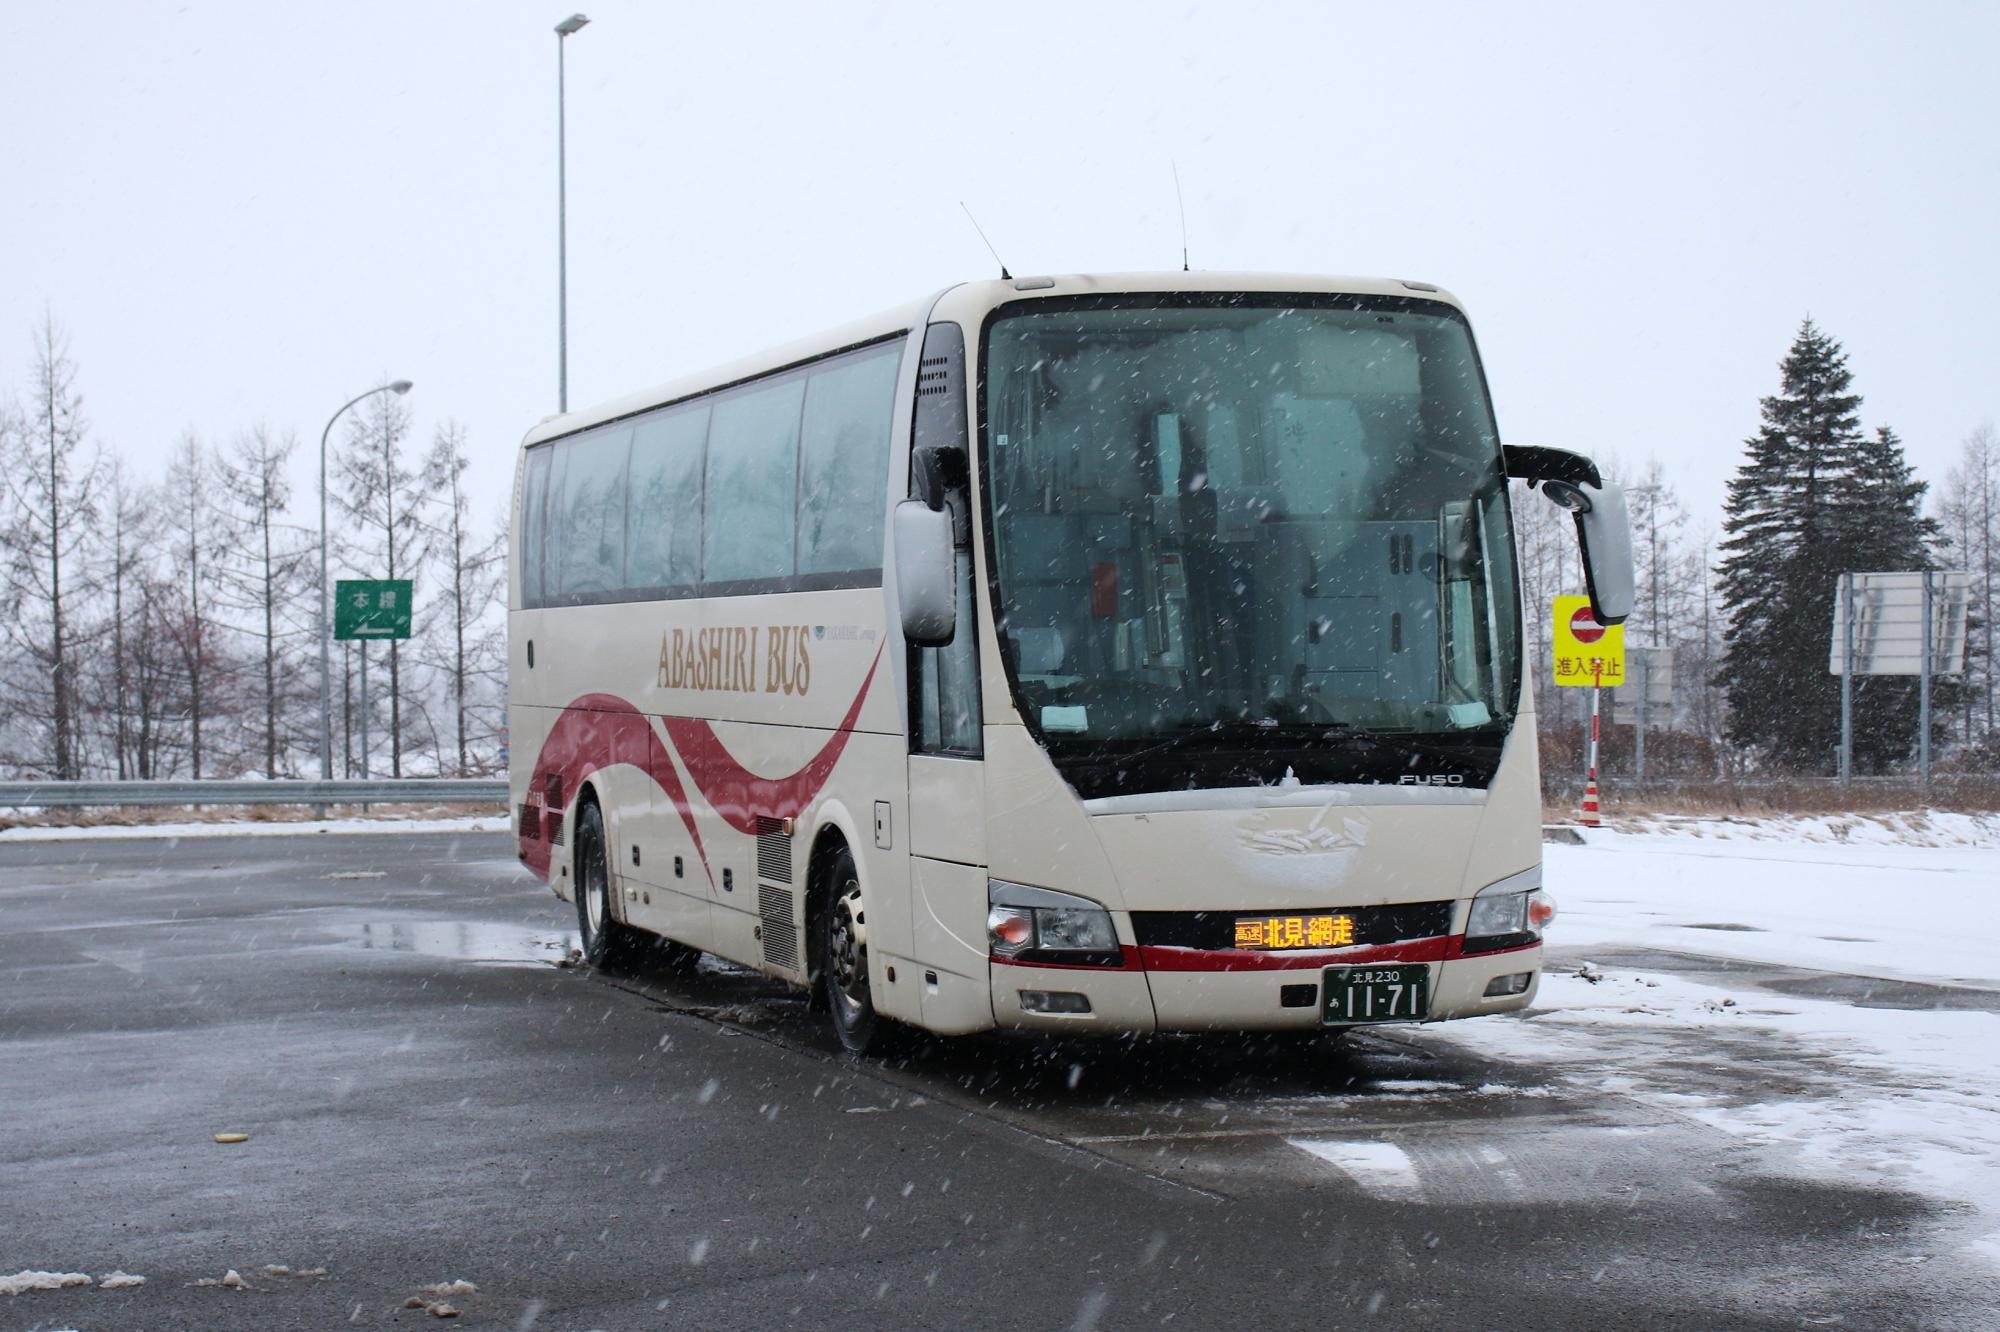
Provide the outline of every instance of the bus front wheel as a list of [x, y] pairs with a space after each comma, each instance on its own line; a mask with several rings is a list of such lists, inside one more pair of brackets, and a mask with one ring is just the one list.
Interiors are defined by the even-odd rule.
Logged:
[[857, 1054], [866, 1052], [876, 1036], [877, 1017], [870, 992], [866, 910], [854, 860], [849, 849], [842, 847], [828, 863], [829, 885], [827, 904], [821, 915], [822, 928], [820, 976], [835, 1032], [844, 1048]]
[[628, 931], [613, 915], [605, 833], [601, 812], [594, 802], [585, 802], [576, 814], [574, 835], [575, 893], [582, 953], [591, 966], [603, 966], [617, 960], [625, 950]]

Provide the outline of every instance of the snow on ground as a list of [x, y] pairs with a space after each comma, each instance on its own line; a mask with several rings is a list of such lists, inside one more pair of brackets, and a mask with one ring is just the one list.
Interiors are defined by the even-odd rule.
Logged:
[[1683, 836], [1703, 840], [1858, 845], [1881, 844], [1941, 847], [2000, 847], [2000, 814], [1913, 810], [1904, 812], [1783, 816], [1720, 817], [1661, 814], [1618, 818], [1615, 823], [1620, 830], [1653, 834]]
[[[2000, 818], [1930, 813], [1919, 827], [1884, 819], [1654, 822], [1655, 831], [1586, 830], [1584, 846], [1545, 846], [1545, 883], [1561, 910], [1548, 936], [1551, 946], [1629, 945], [1865, 975], [2000, 987]], [[1855, 825], [1844, 842], [1830, 828], [1843, 822]]]
[[53, 1290], [71, 1286], [88, 1286], [93, 1279], [86, 1273], [65, 1273], [37, 1270], [25, 1270], [15, 1274], [0, 1276], [0, 1294], [12, 1296], [32, 1291]]
[[2000, 843], [1993, 820], [1932, 818], [1921, 846], [1882, 828], [1841, 841], [1824, 820], [1787, 821], [1792, 827], [1683, 822], [1649, 831], [1591, 831], [1583, 847], [1547, 846], [1547, 883], [1563, 908], [1547, 938], [1556, 949], [1533, 1006], [1519, 1017], [1483, 1019], [1431, 1028], [1440, 1038], [1496, 1058], [1548, 1069], [1574, 1091], [1617, 1094], [1718, 1132], [1762, 1171], [1841, 1183], [1865, 1183], [1912, 1192], [1968, 1213], [1955, 1258], [1978, 1255], [2000, 1267], [2000, 1027], [2000, 1004], [1973, 994], [1937, 1007], [1873, 1006], [1758, 987], [1754, 970], [1740, 978], [1674, 975], [1680, 964], [1650, 969], [1636, 947], [1881, 977], [1935, 981], [1985, 991], [2000, 989]]
[[1557, 967], [1545, 975], [1535, 1005], [1522, 1017], [1480, 1019], [1433, 1029], [1439, 1037], [1489, 1056], [1541, 1067], [1578, 1092], [1612, 1093], [1717, 1130], [1742, 1147], [1760, 1171], [1828, 1182], [1882, 1186], [1977, 1210], [1971, 1227], [1959, 1240], [1962, 1251], [2000, 1260], [2000, 1072], [1989, 1056], [2000, 1044], [2000, 1014], [1991, 1011], [1885, 1009], [1773, 994], [1750, 987], [1723, 989], [1662, 973], [1590, 969], [1597, 981]]
[[80, 840], [85, 839], [179, 839], [254, 836], [305, 836], [325, 834], [502, 833], [509, 831], [511, 821], [504, 815], [401, 819], [395, 818], [281, 822], [257, 821], [78, 826], [24, 826], [0, 830], [0, 843]]

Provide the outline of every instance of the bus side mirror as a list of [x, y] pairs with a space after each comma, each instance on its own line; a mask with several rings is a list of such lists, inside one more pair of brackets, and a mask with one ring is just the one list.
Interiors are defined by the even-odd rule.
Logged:
[[893, 514], [897, 587], [903, 633], [907, 641], [920, 646], [939, 646], [952, 642], [956, 623], [956, 566], [952, 512], [949, 507], [932, 508], [919, 498], [898, 502]]
[[949, 493], [965, 489], [967, 481], [967, 461], [963, 449], [944, 447], [919, 447], [912, 451], [912, 494], [933, 511], [945, 507]]
[[1635, 578], [1628, 513], [1622, 488], [1605, 481], [1593, 462], [1582, 455], [1557, 448], [1508, 446], [1504, 450], [1507, 476], [1539, 486], [1547, 498], [1574, 515], [1593, 618], [1603, 625], [1619, 625], [1631, 614], [1635, 599]]

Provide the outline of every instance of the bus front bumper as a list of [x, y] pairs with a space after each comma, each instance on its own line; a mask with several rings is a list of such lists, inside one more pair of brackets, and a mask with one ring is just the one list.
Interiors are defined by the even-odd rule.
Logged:
[[990, 969], [995, 1020], [998, 1026], [1044, 1030], [1147, 1031], [1304, 1030], [1324, 1027], [1322, 984], [1328, 966], [1426, 964], [1429, 970], [1428, 1022], [1524, 1009], [1536, 997], [1542, 966], [1542, 945], [1467, 956], [1455, 937], [1382, 948], [1292, 956], [1128, 947], [1127, 965], [1121, 968], [1035, 967], [996, 963]]

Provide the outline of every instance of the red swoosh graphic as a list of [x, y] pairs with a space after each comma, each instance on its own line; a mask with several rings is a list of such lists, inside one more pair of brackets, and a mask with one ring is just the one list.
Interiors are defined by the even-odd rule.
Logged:
[[[593, 772], [616, 763], [628, 763], [643, 769], [670, 799], [690, 834], [705, 871], [713, 878], [685, 790], [673, 766], [665, 746], [648, 719], [626, 700], [605, 693], [580, 696], [559, 715], [537, 758], [529, 788], [528, 803], [540, 806], [551, 776], [557, 777], [566, 801]], [[522, 861], [545, 880], [549, 876], [551, 845], [544, 837], [523, 837], [517, 827]]]
[[[526, 799], [532, 810], [541, 808], [551, 777], [558, 778], [564, 800], [570, 800], [581, 783], [600, 768], [623, 762], [643, 769], [670, 799], [688, 831], [712, 884], [714, 876], [694, 820], [691, 804], [666, 748], [647, 717], [630, 702], [609, 694], [590, 694], [577, 698], [558, 716], [537, 758]], [[684, 718], [661, 718], [700, 793], [734, 830], [755, 835], [758, 817], [793, 818], [820, 793], [845, 747], [880, 664], [881, 646], [837, 731], [805, 766], [785, 778], [764, 778], [739, 765], [706, 721]], [[524, 835], [516, 828], [522, 862], [546, 880], [552, 852], [546, 837]]]
[[746, 834], [757, 833], [757, 818], [793, 818], [819, 794], [849, 740], [879, 664], [882, 650], [878, 645], [877, 654], [841, 724], [816, 756], [793, 774], [780, 778], [764, 778], [739, 765], [705, 720], [672, 717], [662, 719], [668, 734], [678, 749], [699, 792], [733, 829]]

